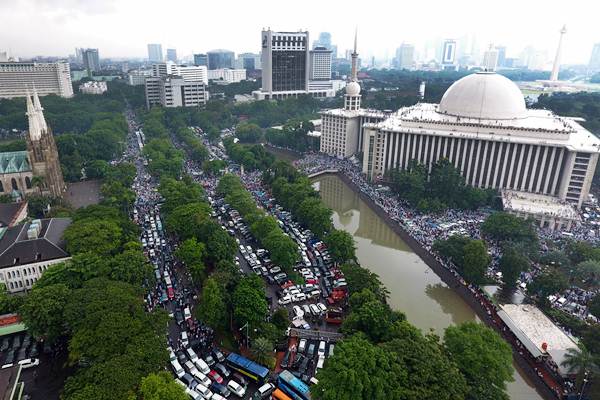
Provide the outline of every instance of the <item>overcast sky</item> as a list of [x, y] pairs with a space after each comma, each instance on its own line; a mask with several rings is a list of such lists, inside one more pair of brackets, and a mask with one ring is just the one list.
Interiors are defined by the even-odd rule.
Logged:
[[64, 56], [74, 53], [74, 47], [98, 47], [101, 57], [147, 57], [147, 43], [162, 43], [164, 52], [167, 47], [176, 47], [179, 56], [221, 48], [242, 52], [259, 52], [260, 32], [264, 26], [277, 30], [310, 30], [312, 40], [322, 31], [329, 31], [340, 53], [352, 45], [354, 27], [358, 26], [360, 55], [368, 57], [391, 56], [402, 42], [414, 43], [419, 51], [426, 42], [474, 34], [482, 50], [490, 43], [507, 46], [507, 56], [517, 56], [527, 44], [546, 51], [551, 59], [556, 49], [560, 27], [566, 23], [568, 32], [564, 41], [563, 63], [588, 63], [593, 43], [600, 42], [600, 0], [502, 0], [490, 1], [458, 0], [343, 0], [295, 0], [222, 1], [200, 0], [0, 0], [0, 50], [9, 50], [12, 55], [23, 57], [38, 55]]

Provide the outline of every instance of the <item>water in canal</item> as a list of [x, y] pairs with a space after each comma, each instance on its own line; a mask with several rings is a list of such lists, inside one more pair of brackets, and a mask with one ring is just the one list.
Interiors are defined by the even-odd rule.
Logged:
[[[345, 230], [353, 235], [356, 242], [358, 259], [362, 265], [380, 276], [381, 280], [390, 292], [389, 303], [394, 309], [404, 312], [410, 322], [425, 332], [431, 329], [442, 337], [444, 329], [449, 325], [477, 319], [475, 312], [428, 267], [388, 226], [352, 189], [336, 176], [328, 175], [315, 179], [315, 187], [320, 191], [323, 201], [334, 211], [333, 220], [336, 228]], [[512, 400], [535, 400], [541, 398], [529, 381], [516, 369], [514, 376], [515, 381], [507, 386]]]

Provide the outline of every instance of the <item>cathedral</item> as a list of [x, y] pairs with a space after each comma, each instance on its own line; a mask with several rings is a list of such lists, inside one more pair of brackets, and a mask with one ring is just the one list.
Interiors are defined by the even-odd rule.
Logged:
[[61, 169], [56, 145], [52, 133], [45, 120], [41, 104], [37, 93], [34, 89], [33, 97], [27, 94], [27, 112], [29, 128], [26, 138], [27, 150], [0, 153], [0, 194], [9, 194], [15, 199], [31, 193], [38, 193], [54, 197], [62, 197], [66, 188]]

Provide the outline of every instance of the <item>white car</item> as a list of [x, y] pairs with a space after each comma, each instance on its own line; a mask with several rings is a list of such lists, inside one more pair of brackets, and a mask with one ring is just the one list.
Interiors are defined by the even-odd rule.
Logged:
[[192, 374], [201, 384], [207, 387], [209, 387], [211, 383], [211, 380], [204, 374], [200, 372], [196, 369], [196, 372]]
[[182, 331], [181, 334], [181, 338], [183, 347], [188, 347], [189, 343], [188, 336], [186, 331]]
[[289, 295], [285, 295], [278, 300], [278, 304], [280, 305], [284, 305], [289, 304], [292, 302], [292, 297]]
[[320, 315], [321, 314], [321, 310], [319, 308], [316, 304], [310, 304], [310, 306], [309, 306], [312, 313], [313, 314], [316, 316]]
[[18, 362], [18, 364], [22, 366], [22, 369], [26, 369], [34, 367], [39, 365], [39, 359], [35, 358], [27, 358], [29, 359], [25, 359]]
[[297, 302], [306, 300], [306, 295], [303, 293], [299, 293], [291, 296], [292, 298], [292, 302]]
[[301, 307], [300, 307], [296, 305], [294, 307], [293, 305], [293, 310], [295, 317], [300, 319], [304, 317], [304, 312]]
[[190, 374], [193, 375], [194, 375], [199, 372], [196, 367], [193, 363], [192, 361], [186, 361], [185, 363], [185, 367]]
[[317, 307], [321, 310], [322, 313], [325, 313], [327, 311], [327, 307], [322, 303], [317, 303]]
[[244, 387], [243, 387], [233, 380], [230, 380], [227, 385], [227, 388], [238, 397], [243, 398], [245, 394], [246, 391]]

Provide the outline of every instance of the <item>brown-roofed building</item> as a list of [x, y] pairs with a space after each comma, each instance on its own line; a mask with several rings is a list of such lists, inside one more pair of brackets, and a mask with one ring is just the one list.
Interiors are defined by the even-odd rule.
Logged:
[[28, 215], [28, 204], [25, 200], [21, 202], [9, 203], [0, 203], [0, 227], [12, 227], [20, 223], [26, 219]]
[[12, 293], [31, 289], [32, 285], [38, 280], [46, 269], [51, 265], [69, 260], [71, 256], [67, 253], [65, 243], [62, 237], [65, 230], [71, 223], [71, 218], [53, 218], [49, 219], [39, 219], [23, 224], [11, 227], [0, 227], [0, 283], [4, 283], [8, 291]]

